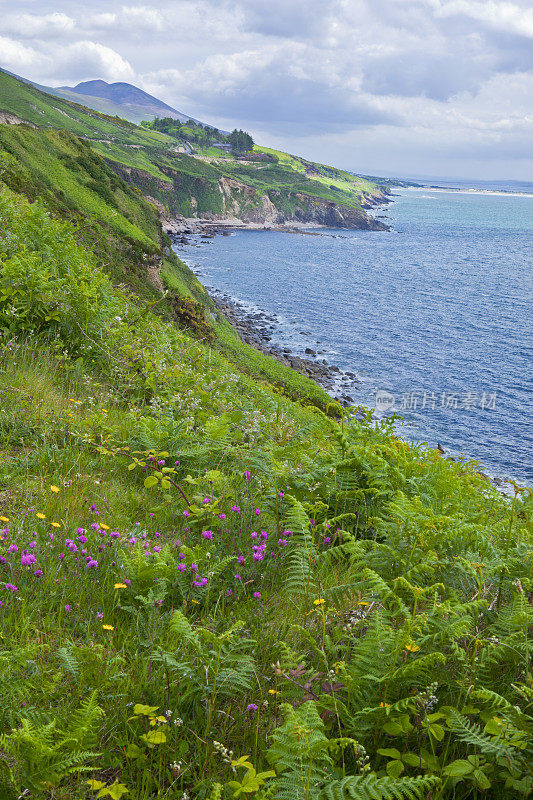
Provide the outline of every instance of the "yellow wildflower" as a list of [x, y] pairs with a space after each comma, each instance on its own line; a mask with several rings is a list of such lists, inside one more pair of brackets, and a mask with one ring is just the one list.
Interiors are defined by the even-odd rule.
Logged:
[[123, 589], [127, 588], [126, 584], [122, 583], [117, 583], [115, 584], [114, 585], [114, 589]]
[[37, 518], [41, 519], [45, 519], [46, 517], [46, 515], [40, 512], [39, 512], [36, 514]]
[[390, 703], [380, 702], [379, 706], [385, 708], [390, 706]]
[[5, 522], [9, 522], [9, 518], [5, 516], [0, 516], [0, 521]]
[[56, 522], [52, 522], [50, 523], [52, 527], [59, 528], [61, 527], [61, 524]]
[[411, 652], [418, 652], [420, 649], [420, 647], [415, 644], [407, 644], [405, 647], [405, 649]]
[[325, 599], [321, 598], [320, 598], [313, 601], [314, 605], [317, 606], [324, 604], [325, 604]]
[[370, 606], [370, 602], [366, 601], [360, 601], [356, 604], [359, 606], [366, 607]]
[[103, 624], [102, 627], [105, 630], [112, 631], [114, 630], [114, 626], [107, 624]]
[[274, 695], [278, 695], [279, 693], [279, 691], [273, 689], [269, 689], [268, 692], [269, 694]]
[[51, 485], [50, 488], [51, 491], [55, 493], [59, 493], [60, 491], [59, 487], [58, 487], [55, 485]]
[[100, 527], [105, 530], [109, 530], [110, 529], [109, 526], [102, 523], [100, 523]]

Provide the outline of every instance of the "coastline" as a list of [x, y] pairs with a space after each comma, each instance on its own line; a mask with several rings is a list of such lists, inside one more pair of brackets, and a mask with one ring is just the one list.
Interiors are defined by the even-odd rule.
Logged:
[[[254, 306], [248, 307], [236, 298], [216, 288], [208, 287], [203, 284], [217, 310], [232, 326], [242, 341], [314, 381], [345, 408], [358, 407], [357, 394], [361, 387], [360, 377], [353, 371], [343, 370], [323, 357], [324, 352], [309, 346], [297, 351], [287, 346], [282, 340], [274, 341], [277, 315]], [[193, 244], [187, 236], [196, 238], [200, 247], [218, 234], [227, 236], [240, 230], [269, 230], [318, 236], [342, 236], [342, 229], [336, 234], [322, 233], [313, 226], [304, 225], [291, 228], [284, 226], [267, 227], [249, 226], [245, 224], [226, 224], [211, 220], [183, 220], [181, 232], [171, 234], [173, 246], [179, 257], [183, 257], [180, 246]], [[478, 465], [477, 473], [504, 496], [513, 496], [512, 478], [492, 474], [474, 458]], [[462, 456], [447, 448], [446, 453], [437, 441], [431, 449], [436, 449], [448, 460], [456, 463]], [[195, 264], [188, 261], [188, 266], [196, 275]]]

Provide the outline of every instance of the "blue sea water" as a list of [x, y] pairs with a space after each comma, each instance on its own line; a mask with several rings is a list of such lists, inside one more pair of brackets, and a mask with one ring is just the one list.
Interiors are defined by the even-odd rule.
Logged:
[[444, 446], [446, 451], [476, 459], [492, 475], [533, 483], [532, 388], [533, 196], [415, 189], [396, 190], [393, 204], [375, 214], [387, 216], [392, 232], [320, 230], [320, 236], [258, 231], [241, 231], [203, 243], [179, 248], [179, 255], [196, 270], [203, 284], [229, 294], [251, 309], [260, 309], [274, 315], [273, 340], [302, 353], [307, 346], [320, 352], [319, 357], [357, 374], [361, 385], [356, 394], [350, 391], [356, 402], [376, 407], [376, 392], [391, 394], [395, 410], [405, 418], [400, 434], [406, 438]]

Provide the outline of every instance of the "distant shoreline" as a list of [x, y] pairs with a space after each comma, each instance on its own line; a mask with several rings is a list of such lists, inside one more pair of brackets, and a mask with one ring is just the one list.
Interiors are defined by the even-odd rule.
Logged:
[[403, 190], [420, 192], [421, 191], [432, 191], [457, 194], [478, 195], [488, 195], [514, 197], [526, 197], [533, 198], [533, 192], [523, 192], [507, 190], [485, 189], [457, 187], [442, 187], [431, 185], [425, 186], [411, 187], [402, 187]]

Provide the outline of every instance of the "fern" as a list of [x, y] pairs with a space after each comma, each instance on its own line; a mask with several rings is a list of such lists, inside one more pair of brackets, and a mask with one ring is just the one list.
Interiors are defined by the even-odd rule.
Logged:
[[351, 776], [328, 783], [320, 796], [321, 800], [426, 800], [430, 794], [440, 783], [440, 778], [433, 776], [401, 777], [400, 778], [378, 777], [373, 773], [363, 776]]
[[314, 561], [316, 557], [316, 547], [310, 529], [309, 517], [300, 502], [291, 497], [285, 498], [292, 506], [283, 523], [293, 532], [288, 549], [286, 572], [284, 582], [286, 590], [308, 595], [316, 589], [313, 574]]

